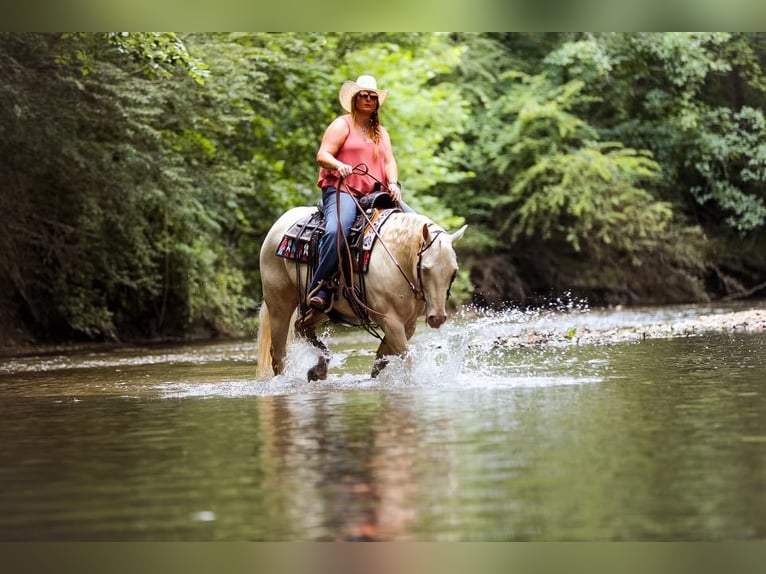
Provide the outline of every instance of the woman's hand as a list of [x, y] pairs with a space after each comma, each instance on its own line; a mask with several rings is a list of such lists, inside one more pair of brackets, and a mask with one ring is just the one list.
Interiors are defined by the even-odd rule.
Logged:
[[395, 182], [389, 182], [386, 184], [389, 194], [393, 201], [399, 201], [401, 198], [401, 187], [399, 183], [394, 181]]
[[340, 163], [337, 167], [336, 169], [342, 177], [346, 177], [352, 174], [353, 170], [353, 167], [348, 164], [342, 163]]

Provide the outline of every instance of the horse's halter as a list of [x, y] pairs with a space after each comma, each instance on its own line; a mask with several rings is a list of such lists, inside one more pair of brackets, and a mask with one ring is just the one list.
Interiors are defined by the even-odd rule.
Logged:
[[[438, 229], [433, 232], [433, 235], [431, 241], [423, 245], [418, 252], [417, 271], [417, 277], [418, 285], [416, 286], [405, 276], [405, 278], [417, 299], [425, 300], [425, 293], [423, 289], [422, 268], [422, 263], [423, 255], [428, 249], [434, 245], [440, 234], [444, 233], [442, 229]], [[448, 290], [447, 297], [449, 297], [449, 288]]]

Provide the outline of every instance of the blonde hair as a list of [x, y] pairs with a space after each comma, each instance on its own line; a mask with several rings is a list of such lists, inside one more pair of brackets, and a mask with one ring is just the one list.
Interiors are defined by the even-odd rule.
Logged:
[[[370, 117], [370, 131], [369, 136], [375, 144], [373, 154], [374, 159], [379, 158], [379, 145], [381, 137], [380, 134], [380, 122], [379, 117], [380, 103], [378, 103], [375, 110]], [[352, 98], [351, 113], [352, 119], [355, 123], [357, 118], [356, 105], [357, 92]]]

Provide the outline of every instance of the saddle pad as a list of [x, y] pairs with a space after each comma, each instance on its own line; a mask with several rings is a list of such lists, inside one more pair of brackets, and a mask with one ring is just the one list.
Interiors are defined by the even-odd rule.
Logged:
[[[292, 225], [284, 235], [276, 251], [277, 256], [307, 264], [316, 260], [317, 248], [320, 238], [324, 235], [326, 221], [318, 209]], [[363, 213], [358, 214], [350, 233], [349, 239], [354, 257], [359, 263], [361, 272], [366, 273], [368, 269], [371, 252], [380, 229], [392, 213], [399, 212], [397, 208], [389, 209], [374, 209], [371, 215], [366, 216], [371, 220], [369, 224]]]

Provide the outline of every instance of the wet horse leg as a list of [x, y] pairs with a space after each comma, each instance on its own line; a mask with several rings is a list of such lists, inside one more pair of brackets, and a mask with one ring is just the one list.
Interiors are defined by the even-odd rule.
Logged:
[[389, 361], [389, 357], [393, 355], [405, 357], [407, 350], [408, 341], [414, 332], [414, 323], [405, 325], [398, 321], [390, 320], [384, 326], [385, 337], [378, 348], [376, 354], [371, 375], [373, 378], [377, 377], [380, 373], [387, 365]]
[[375, 359], [373, 363], [373, 368], [371, 374], [371, 378], [376, 378], [387, 365], [389, 361], [388, 357], [392, 354], [391, 353], [385, 338], [381, 342], [377, 350]]
[[328, 372], [328, 362], [330, 355], [329, 348], [316, 336], [316, 327], [324, 323], [328, 320], [327, 316], [322, 313], [315, 312], [314, 310], [310, 310], [307, 314], [299, 318], [295, 323], [295, 328], [298, 333], [309, 341], [312, 345], [320, 350], [318, 361], [307, 373], [307, 377], [309, 381], [320, 380], [326, 380]]
[[281, 302], [272, 302], [269, 306], [271, 317], [271, 346], [272, 368], [275, 376], [284, 372], [287, 349], [287, 340], [289, 336], [290, 321], [296, 305], [287, 305]]

